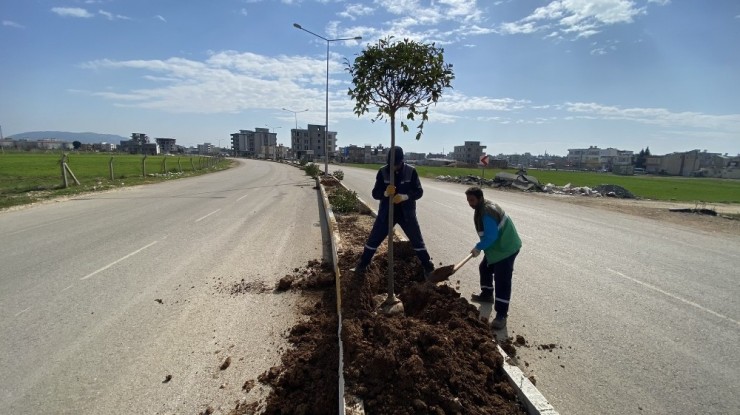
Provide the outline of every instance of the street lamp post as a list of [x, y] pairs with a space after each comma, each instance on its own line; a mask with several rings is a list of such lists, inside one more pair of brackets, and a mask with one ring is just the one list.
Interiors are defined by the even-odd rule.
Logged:
[[328, 107], [329, 71], [329, 46], [331, 42], [350, 40], [361, 40], [362, 36], [358, 36], [349, 38], [343, 38], [329, 39], [319, 35], [304, 28], [298, 23], [294, 23], [293, 26], [298, 29], [302, 30], [315, 36], [325, 41], [326, 41], [326, 76], [325, 121], [324, 151], [325, 165], [325, 175], [328, 175], [328, 139], [329, 135], [328, 114], [329, 112]]
[[295, 128], [297, 131], [297, 113], [299, 113], [309, 111], [309, 109], [307, 109], [299, 111], [294, 111], [286, 108], [282, 108], [282, 110], [290, 112], [294, 114], [295, 122]]

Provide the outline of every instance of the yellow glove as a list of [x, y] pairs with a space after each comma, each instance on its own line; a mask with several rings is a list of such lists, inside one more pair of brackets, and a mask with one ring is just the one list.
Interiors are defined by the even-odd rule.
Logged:
[[384, 197], [388, 197], [395, 194], [396, 190], [395, 186], [393, 185], [388, 185], [384, 193]]
[[398, 194], [394, 196], [393, 201], [394, 204], [398, 204], [403, 202], [409, 199], [408, 195], [402, 194]]

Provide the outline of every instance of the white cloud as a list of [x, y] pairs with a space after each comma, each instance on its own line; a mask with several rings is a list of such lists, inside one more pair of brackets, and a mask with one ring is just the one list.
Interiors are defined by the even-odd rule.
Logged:
[[338, 13], [338, 16], [348, 18], [354, 20], [359, 16], [371, 15], [373, 13], [374, 9], [370, 7], [360, 4], [348, 4], [342, 12]]
[[[563, 33], [571, 34], [576, 38], [587, 38], [600, 32], [601, 28], [612, 25], [632, 23], [636, 17], [647, 13], [647, 6], [640, 6], [636, 0], [555, 0], [544, 6], [536, 8], [531, 14], [515, 22], [506, 22], [501, 25], [502, 32], [508, 34], [527, 34], [542, 31], [553, 32], [548, 36], [552, 36], [554, 29]], [[648, 3], [654, 3], [662, 6], [671, 3], [667, 0], [648, 0]]]
[[396, 39], [408, 38], [415, 41], [443, 45], [460, 42], [467, 42], [467, 37], [496, 33], [496, 29], [484, 25], [484, 11], [478, 8], [476, 0], [375, 0], [370, 6], [353, 3], [349, 4], [337, 16], [359, 22], [365, 16], [370, 14], [379, 16], [384, 13], [391, 15], [391, 19], [378, 26], [369, 27], [362, 25], [344, 27], [337, 21], [330, 22], [325, 29], [328, 35], [334, 37], [346, 37], [342, 33], [350, 36], [361, 35], [366, 42], [393, 35]]
[[443, 21], [474, 22], [480, 22], [484, 13], [477, 6], [477, 0], [439, 0], [427, 2], [422, 2], [418, 0], [377, 0], [376, 2], [390, 13], [403, 16], [412, 17], [422, 24], [437, 24]]
[[647, 124], [658, 125], [668, 127], [708, 128], [729, 131], [740, 132], [740, 114], [718, 115], [713, 115], [694, 112], [672, 112], [666, 109], [660, 108], [622, 108], [594, 103], [576, 103], [568, 102], [562, 107], [565, 111], [576, 114], [580, 117], [589, 117], [612, 120], [627, 120]]
[[102, 10], [98, 10], [99, 14], [105, 17], [109, 20], [117, 20], [115, 19], [122, 20], [130, 20], [130, 18], [126, 16], [115, 14]]
[[154, 17], [159, 20], [163, 21], [163, 22], [167, 23], [167, 21], [163, 16], [159, 15], [155, 15]]
[[247, 9], [243, 8], [241, 8], [240, 13], [240, 14], [244, 16], [248, 16], [248, 12]]
[[447, 112], [487, 111], [502, 111], [506, 112], [521, 109], [528, 105], [530, 101], [524, 100], [517, 100], [510, 98], [496, 98], [473, 96], [468, 96], [456, 90], [453, 90], [445, 93], [437, 105], [440, 111]]
[[[88, 62], [82, 65], [83, 68], [101, 71], [116, 69], [144, 72], [143, 78], [154, 83], [151, 87], [120, 91], [98, 91], [91, 94], [114, 102], [115, 105], [154, 109], [174, 113], [234, 113], [248, 109], [282, 108], [288, 106], [310, 108], [318, 114], [322, 113], [325, 104], [326, 60], [322, 58], [280, 56], [274, 57], [231, 51], [226, 51], [213, 54], [203, 62], [185, 59], [115, 61], [106, 59]], [[346, 117], [353, 117], [352, 104], [346, 97], [346, 87], [335, 87], [343, 82], [335, 79], [330, 84], [335, 85], [330, 93], [330, 110]], [[344, 72], [339, 60], [339, 55], [333, 55], [329, 72], [335, 74]]]
[[13, 21], [7, 20], [3, 20], [2, 23], [3, 26], [17, 28], [23, 29], [26, 27], [22, 25]]
[[71, 17], [86, 18], [90, 18], [95, 16], [89, 12], [86, 9], [80, 8], [56, 7], [51, 9], [51, 11], [63, 17]]
[[607, 53], [605, 49], [606, 48], [600, 47], [602, 48], [598, 48], [591, 50], [590, 54], [593, 55], [604, 55]]

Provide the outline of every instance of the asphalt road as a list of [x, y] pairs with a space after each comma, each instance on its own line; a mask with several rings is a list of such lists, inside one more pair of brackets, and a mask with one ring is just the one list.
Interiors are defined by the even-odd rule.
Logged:
[[[278, 363], [285, 345], [284, 334], [297, 320], [297, 304], [306, 300], [297, 294], [270, 292], [279, 278], [323, 255], [318, 198], [314, 182], [298, 169], [275, 163], [241, 160], [239, 167], [202, 176], [74, 198], [0, 213], [0, 386], [0, 414], [145, 414], [199, 413], [209, 406], [226, 413], [243, 394], [241, 385]], [[231, 295], [232, 288], [243, 281], [253, 284], [249, 292]], [[227, 357], [232, 357], [231, 367], [220, 371], [220, 366]], [[265, 394], [260, 387], [250, 394]]]
[[[518, 364], [526, 374], [535, 376], [537, 387], [561, 414], [739, 414], [740, 406], [740, 236], [715, 235], [657, 221], [518, 193], [485, 189], [486, 197], [499, 203], [513, 219], [523, 241], [523, 248], [516, 261], [507, 336], [523, 335], [529, 346], [518, 348]], [[417, 205], [420, 225], [430, 254], [436, 264], [453, 264], [464, 258], [477, 241], [470, 209], [463, 194], [466, 186], [423, 179], [424, 195]], [[342, 167], [344, 183], [377, 210], [370, 193], [376, 171]], [[450, 281], [466, 297], [479, 290], [477, 262], [469, 261]], [[482, 306], [481, 313], [490, 317], [491, 306]]]

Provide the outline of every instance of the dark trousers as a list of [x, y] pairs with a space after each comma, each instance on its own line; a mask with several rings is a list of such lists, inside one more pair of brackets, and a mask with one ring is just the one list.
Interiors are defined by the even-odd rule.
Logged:
[[[430, 262], [430, 256], [427, 251], [425, 245], [416, 216], [410, 218], [403, 215], [397, 210], [394, 215], [394, 225], [398, 224], [407, 236], [418, 258], [424, 267]], [[382, 243], [388, 235], [388, 219], [387, 215], [379, 215], [376, 219], [365, 246], [360, 261], [359, 266], [365, 267], [369, 265], [377, 249]]]
[[494, 309], [498, 316], [507, 317], [511, 295], [513, 270], [515, 259], [519, 252], [519, 251], [502, 260], [492, 264], [488, 264], [485, 256], [479, 266], [481, 293], [485, 295], [489, 294], [494, 295], [494, 282], [495, 284], [495, 294]]

